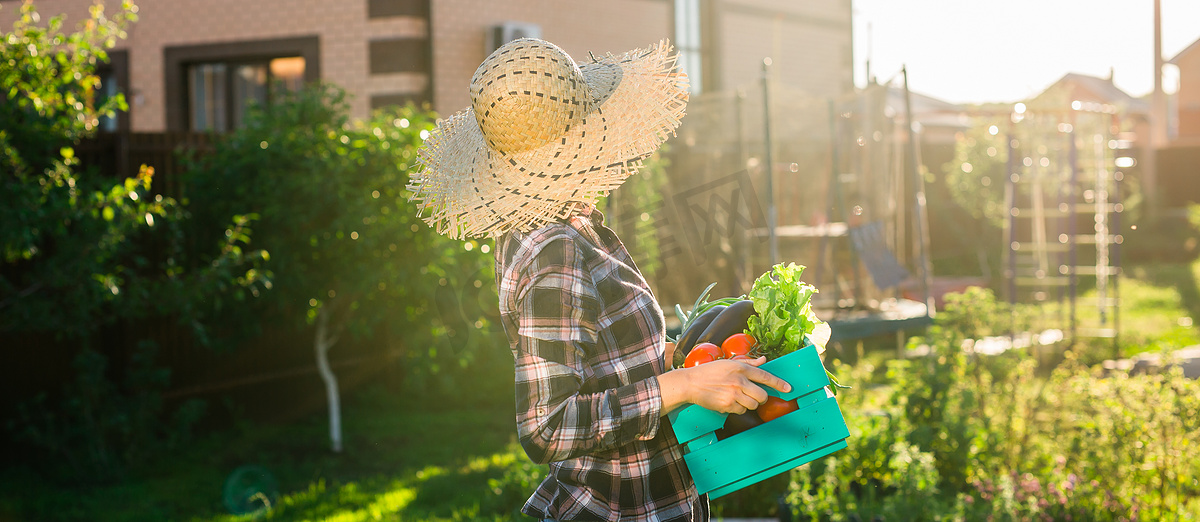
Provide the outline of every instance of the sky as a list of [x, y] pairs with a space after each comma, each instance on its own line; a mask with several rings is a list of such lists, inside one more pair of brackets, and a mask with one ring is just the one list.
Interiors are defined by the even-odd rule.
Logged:
[[[1112, 70], [1115, 85], [1133, 96], [1141, 96], [1153, 90], [1153, 0], [853, 0], [855, 85], [866, 85], [866, 59], [870, 58], [871, 73], [882, 82], [895, 77], [906, 64], [911, 90], [955, 103], [1012, 102], [1034, 96], [1069, 72], [1107, 78]], [[1200, 38], [1200, 0], [1161, 0], [1163, 60], [1168, 60]], [[1174, 92], [1179, 80], [1174, 66], [1164, 66], [1164, 91]]]

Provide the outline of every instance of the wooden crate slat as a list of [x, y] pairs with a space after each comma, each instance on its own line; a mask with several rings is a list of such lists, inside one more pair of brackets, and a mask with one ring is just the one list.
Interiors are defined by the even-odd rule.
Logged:
[[707, 446], [714, 444], [718, 441], [715, 432], [710, 432], [686, 443], [688, 451], [695, 451]]
[[711, 500], [791, 470], [804, 464], [848, 447], [844, 439], [812, 452], [772, 467], [745, 478], [717, 488], [708, 493]]
[[791, 384], [792, 388], [788, 394], [781, 393], [772, 388], [764, 387], [768, 394], [788, 401], [820, 391], [829, 384], [828, 378], [815, 346], [810, 344], [801, 349], [763, 364], [761, 368]]

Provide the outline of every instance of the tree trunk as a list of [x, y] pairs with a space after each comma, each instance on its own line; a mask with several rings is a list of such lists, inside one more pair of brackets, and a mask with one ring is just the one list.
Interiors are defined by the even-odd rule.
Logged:
[[314, 347], [318, 370], [325, 384], [329, 408], [330, 435], [333, 452], [338, 453], [342, 452], [342, 435], [340, 415], [340, 397], [337, 379], [330, 366], [327, 355], [329, 350], [337, 341], [337, 336], [329, 337], [329, 316], [333, 313], [328, 306], [321, 308], [318, 312]]

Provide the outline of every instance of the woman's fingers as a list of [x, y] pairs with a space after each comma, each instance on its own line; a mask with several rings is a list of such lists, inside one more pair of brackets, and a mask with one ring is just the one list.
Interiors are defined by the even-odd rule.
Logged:
[[759, 384], [773, 388], [783, 393], [789, 392], [791, 387], [787, 382], [757, 367], [765, 362], [765, 358], [739, 361], [722, 360], [687, 369], [690, 375], [689, 382], [692, 389], [692, 401], [714, 411], [737, 414], [756, 409], [767, 400], [768, 394]]
[[750, 382], [748, 382], [743, 391], [750, 399], [754, 401], [754, 405], [748, 409], [753, 409], [767, 400], [768, 395], [767, 392], [760, 387]]
[[[746, 362], [746, 366], [751, 366], [745, 369], [745, 376], [753, 382], [776, 389], [783, 394], [792, 390], [792, 384], [787, 384], [786, 380], [774, 376], [761, 368], [756, 367], [767, 361], [767, 358], [759, 358], [752, 361], [757, 363], [751, 365], [750, 362]], [[766, 401], [765, 397], [762, 401]]]
[[[765, 393], [763, 393], [764, 397], [761, 401], [749, 394], [743, 393], [737, 398], [737, 404], [741, 406], [741, 411], [731, 412], [730, 413], [740, 414], [748, 411], [757, 409], [765, 399]], [[753, 386], [757, 391], [762, 392], [761, 388]]]

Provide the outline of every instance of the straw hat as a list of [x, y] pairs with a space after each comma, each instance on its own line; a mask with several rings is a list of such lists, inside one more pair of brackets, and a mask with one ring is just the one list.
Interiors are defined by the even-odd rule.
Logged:
[[527, 232], [568, 215], [581, 204], [591, 204], [620, 185], [679, 125], [688, 96], [686, 76], [675, 68], [676, 57], [666, 41], [616, 56], [610, 54], [577, 64], [561, 48], [540, 39], [522, 38], [501, 46], [480, 65], [470, 82], [471, 106], [439, 123], [417, 155], [422, 169], [412, 177], [408, 187], [426, 222], [439, 233], [454, 238], [497, 236], [514, 229]]

